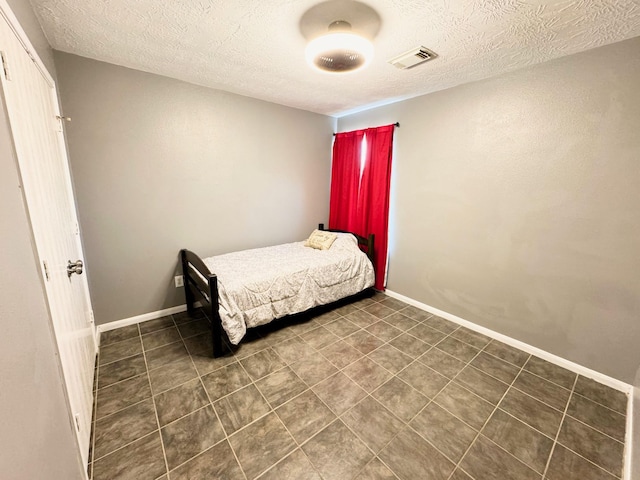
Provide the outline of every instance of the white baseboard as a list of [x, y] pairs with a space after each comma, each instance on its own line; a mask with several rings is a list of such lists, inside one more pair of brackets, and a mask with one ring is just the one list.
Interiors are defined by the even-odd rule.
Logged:
[[[625, 442], [623, 476], [623, 480], [632, 480], [632, 474], [640, 472], [640, 465], [634, 465], [634, 452], [633, 437], [635, 436], [634, 427], [634, 407], [633, 409], [637, 387], [632, 387], [627, 407], [626, 421]], [[640, 448], [639, 444], [636, 448]], [[635, 413], [640, 415], [640, 412]]]
[[476, 324], [467, 320], [392, 291], [386, 290], [387, 295], [443, 318], [502, 342], [513, 347], [534, 355], [559, 366], [615, 389], [623, 392], [628, 395], [626, 418], [625, 447], [624, 455], [623, 480], [632, 480], [632, 466], [633, 448], [632, 444], [633, 430], [633, 417], [634, 387], [628, 384], [538, 348]]
[[[598, 382], [625, 393], [629, 396], [627, 407], [625, 445], [624, 480], [631, 480], [631, 476], [633, 408], [633, 386], [550, 353], [543, 350], [471, 322], [454, 315], [387, 289], [386, 294], [394, 298], [475, 331], [536, 356], [581, 375], [592, 379]], [[97, 326], [98, 346], [101, 333], [107, 331], [163, 317], [172, 314], [180, 313], [187, 310], [186, 304], [177, 306], [103, 324]], [[200, 307], [199, 301], [195, 306]]]
[[385, 294], [438, 316], [495, 339], [516, 348], [539, 357], [549, 362], [596, 381], [597, 382], [623, 392], [628, 395], [632, 392], [632, 386], [621, 381], [568, 360], [543, 350], [476, 324], [449, 313], [389, 290], [386, 290]]
[[[96, 330], [97, 334], [97, 344], [100, 345], [100, 337], [102, 332], [104, 332], [140, 323], [151, 320], [154, 320], [169, 315], [183, 312], [187, 310], [186, 304], [181, 305], [139, 315], [99, 325], [98, 325]], [[195, 307], [201, 307], [200, 303], [196, 301]]]

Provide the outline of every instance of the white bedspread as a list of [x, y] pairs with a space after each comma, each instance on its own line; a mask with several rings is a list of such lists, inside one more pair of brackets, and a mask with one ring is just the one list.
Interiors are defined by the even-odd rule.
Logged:
[[338, 237], [329, 250], [319, 250], [304, 246], [304, 242], [299, 242], [237, 252], [207, 258], [203, 261], [218, 278], [220, 313], [222, 324], [232, 344], [238, 344], [246, 332], [246, 328], [265, 324], [277, 318], [304, 311], [315, 306], [326, 304], [357, 293], [374, 284], [373, 266], [364, 252], [359, 249], [355, 237], [349, 234], [338, 234]]

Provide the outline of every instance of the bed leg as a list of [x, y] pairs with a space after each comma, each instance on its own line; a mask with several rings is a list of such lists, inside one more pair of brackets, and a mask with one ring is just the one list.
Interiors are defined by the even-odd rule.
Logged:
[[223, 355], [222, 348], [222, 330], [221, 319], [219, 313], [219, 303], [217, 278], [214, 274], [209, 279], [211, 324], [212, 344], [212, 354], [215, 359]]
[[221, 336], [222, 332], [221, 331], [220, 324], [214, 320], [212, 322], [212, 337], [213, 349], [212, 354], [213, 358], [217, 358], [222, 356], [222, 341]]
[[187, 308], [187, 311], [190, 317], [193, 317], [195, 313], [193, 294], [192, 293], [188, 288], [185, 288], [185, 292]]

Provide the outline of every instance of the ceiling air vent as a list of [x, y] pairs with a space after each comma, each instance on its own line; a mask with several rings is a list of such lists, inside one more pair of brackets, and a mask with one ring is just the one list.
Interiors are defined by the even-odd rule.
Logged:
[[411, 50], [388, 61], [391, 64], [400, 69], [406, 69], [411, 68], [417, 65], [436, 58], [438, 56], [434, 52], [424, 47], [420, 46]]

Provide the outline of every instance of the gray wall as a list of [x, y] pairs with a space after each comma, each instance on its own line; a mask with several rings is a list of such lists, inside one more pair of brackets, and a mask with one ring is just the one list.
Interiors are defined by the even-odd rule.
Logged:
[[[11, 145], [8, 121], [0, 94], [0, 230], [2, 234], [0, 253], [0, 323], [2, 330], [0, 337], [0, 377], [2, 381], [0, 399], [0, 468], [2, 478], [24, 480], [46, 477], [72, 480], [84, 478], [83, 471], [65, 400], [61, 374], [58, 365], [43, 288], [32, 247], [30, 227], [21, 192], [18, 172]], [[44, 38], [27, 1], [10, 0], [11, 7], [34, 44], [38, 44], [36, 38]], [[46, 63], [53, 56], [49, 48], [40, 44], [38, 52]]]
[[328, 219], [331, 137], [336, 121], [328, 117], [231, 94], [56, 51], [55, 55], [63, 111], [74, 119], [66, 129], [96, 321], [100, 324], [185, 303], [182, 289], [176, 289], [173, 282], [180, 248], [189, 248], [202, 256], [305, 239], [317, 223]]
[[640, 37], [478, 82], [338, 119], [339, 132], [398, 121], [402, 124], [396, 131], [396, 152], [393, 165], [389, 278], [389, 289], [631, 384], [640, 361], [640, 132]]

